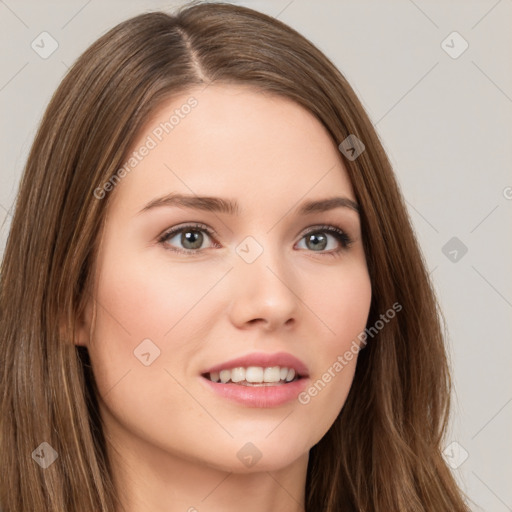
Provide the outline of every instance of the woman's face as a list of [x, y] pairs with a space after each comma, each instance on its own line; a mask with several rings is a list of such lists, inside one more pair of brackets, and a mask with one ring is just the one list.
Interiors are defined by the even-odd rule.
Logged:
[[[203, 90], [196, 88], [175, 98], [153, 116], [131, 150], [136, 151], [113, 191], [96, 266], [94, 301], [88, 305], [77, 343], [88, 346], [99, 393], [100, 407], [107, 434], [115, 444], [152, 457], [179, 458], [227, 471], [245, 472], [278, 469], [306, 456], [332, 425], [343, 406], [352, 382], [357, 358], [340, 360], [365, 328], [371, 300], [371, 287], [366, 263], [354, 193], [336, 145], [313, 115], [289, 100], [267, 95], [246, 86], [212, 85]], [[214, 383], [205, 376], [208, 370], [234, 367], [239, 370], [219, 372], [219, 377], [254, 381], [252, 387], [237, 383]], [[288, 354], [301, 361], [273, 358], [229, 364], [231, 360], [255, 354]], [[295, 368], [303, 378], [293, 382], [256, 386], [262, 375], [265, 380], [294, 376], [282, 368]], [[328, 204], [322, 201], [341, 198]]]

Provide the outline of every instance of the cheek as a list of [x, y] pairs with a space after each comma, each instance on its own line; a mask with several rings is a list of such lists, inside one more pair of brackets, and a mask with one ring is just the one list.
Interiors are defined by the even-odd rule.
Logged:
[[340, 350], [344, 350], [365, 328], [370, 308], [372, 292], [370, 280], [366, 266], [359, 262], [358, 264], [348, 265], [343, 268], [337, 268], [335, 271], [317, 275], [314, 287], [309, 286], [310, 290], [317, 290], [309, 294], [308, 299], [310, 309], [318, 315], [322, 332], [325, 333], [323, 337], [324, 354], [332, 354]]
[[131, 378], [141, 372], [141, 382], [153, 382], [154, 374], [167, 368], [185, 373], [201, 340], [205, 338], [208, 328], [218, 315], [217, 302], [209, 299], [209, 293], [227, 271], [218, 265], [200, 268], [196, 265], [170, 265], [160, 262], [150, 265], [134, 258], [117, 256], [103, 260], [97, 291], [96, 320], [94, 327], [94, 341], [89, 349], [99, 387], [108, 390], [129, 370]]
[[[104, 414], [108, 414], [134, 431], [159, 431], [158, 421], [153, 424], [153, 418], [164, 417], [172, 411], [180, 411], [179, 420], [167, 417], [165, 431], [181, 436], [187, 430], [180, 421], [194, 412], [194, 404], [182, 383], [186, 383], [187, 369], [193, 361], [201, 339], [206, 338], [207, 329], [213, 321], [209, 319], [218, 316], [213, 309], [215, 302], [208, 299], [208, 293], [224, 273], [222, 269], [213, 268], [208, 272], [193, 271], [192, 266], [179, 265], [162, 267], [141, 264], [134, 259], [117, 257], [104, 261], [97, 291], [96, 317], [93, 340], [89, 347], [90, 357], [99, 394], [104, 405]], [[200, 313], [202, 317], [200, 323], [196, 315]]]
[[371, 302], [371, 284], [366, 266], [360, 265], [346, 266], [343, 270], [331, 275], [325, 275], [316, 281], [318, 285], [323, 284], [322, 288], [310, 294], [308, 299], [311, 310], [317, 312], [322, 322], [320, 324], [323, 335], [318, 337], [318, 350], [316, 354], [316, 363], [310, 385], [298, 398], [299, 403], [303, 405], [308, 412], [307, 421], [315, 421], [316, 427], [322, 436], [329, 429], [341, 410], [349, 393], [356, 367], [358, 350], [360, 343], [358, 337], [365, 329]]
[[183, 323], [188, 324], [188, 328], [195, 328], [195, 324], [191, 325], [188, 319], [194, 316], [194, 309], [204, 298], [230, 267], [224, 265], [225, 269], [218, 266], [170, 264], [164, 261], [149, 263], [135, 259], [123, 259], [120, 263], [106, 262], [102, 273], [98, 290], [98, 299], [108, 314], [112, 313], [110, 318], [105, 318], [115, 329], [124, 328], [124, 334], [129, 333], [133, 342], [147, 338], [162, 340], [172, 337], [172, 333], [183, 328]]

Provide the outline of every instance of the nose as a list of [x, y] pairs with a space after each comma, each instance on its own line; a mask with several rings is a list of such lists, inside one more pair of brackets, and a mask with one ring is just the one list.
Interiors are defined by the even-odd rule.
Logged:
[[277, 249], [273, 250], [266, 248], [254, 262], [250, 263], [237, 256], [234, 270], [231, 274], [231, 284], [230, 291], [232, 295], [229, 312], [232, 323], [240, 328], [247, 328], [253, 326], [259, 326], [268, 332], [284, 327], [290, 327], [297, 322], [300, 303], [298, 292], [298, 284], [294, 278], [292, 270], [286, 267], [282, 254]]

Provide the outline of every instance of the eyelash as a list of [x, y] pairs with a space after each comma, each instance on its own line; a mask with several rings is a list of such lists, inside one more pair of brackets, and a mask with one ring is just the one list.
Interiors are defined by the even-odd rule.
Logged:
[[[189, 249], [181, 249], [173, 246], [169, 246], [166, 242], [175, 235], [188, 230], [199, 231], [205, 231], [212, 239], [218, 235], [210, 228], [204, 224], [194, 223], [170, 229], [158, 237], [157, 241], [167, 250], [178, 253], [185, 254], [197, 254], [205, 249], [199, 249], [195, 250]], [[340, 242], [341, 247], [327, 252], [319, 251], [308, 251], [313, 253], [317, 252], [322, 255], [334, 257], [339, 255], [342, 251], [346, 250], [352, 245], [353, 241], [348, 234], [336, 226], [328, 225], [318, 225], [309, 229], [302, 235], [301, 240], [308, 235], [319, 233], [328, 233], [334, 236]]]

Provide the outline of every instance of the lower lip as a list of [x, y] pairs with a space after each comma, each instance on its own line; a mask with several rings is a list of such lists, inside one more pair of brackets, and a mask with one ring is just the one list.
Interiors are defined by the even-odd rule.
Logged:
[[228, 399], [247, 406], [263, 408], [280, 406], [297, 399], [299, 394], [306, 388], [309, 378], [303, 377], [290, 383], [270, 386], [247, 386], [235, 384], [227, 384], [219, 382], [214, 382], [202, 376], [201, 380], [205, 382], [213, 391]]

